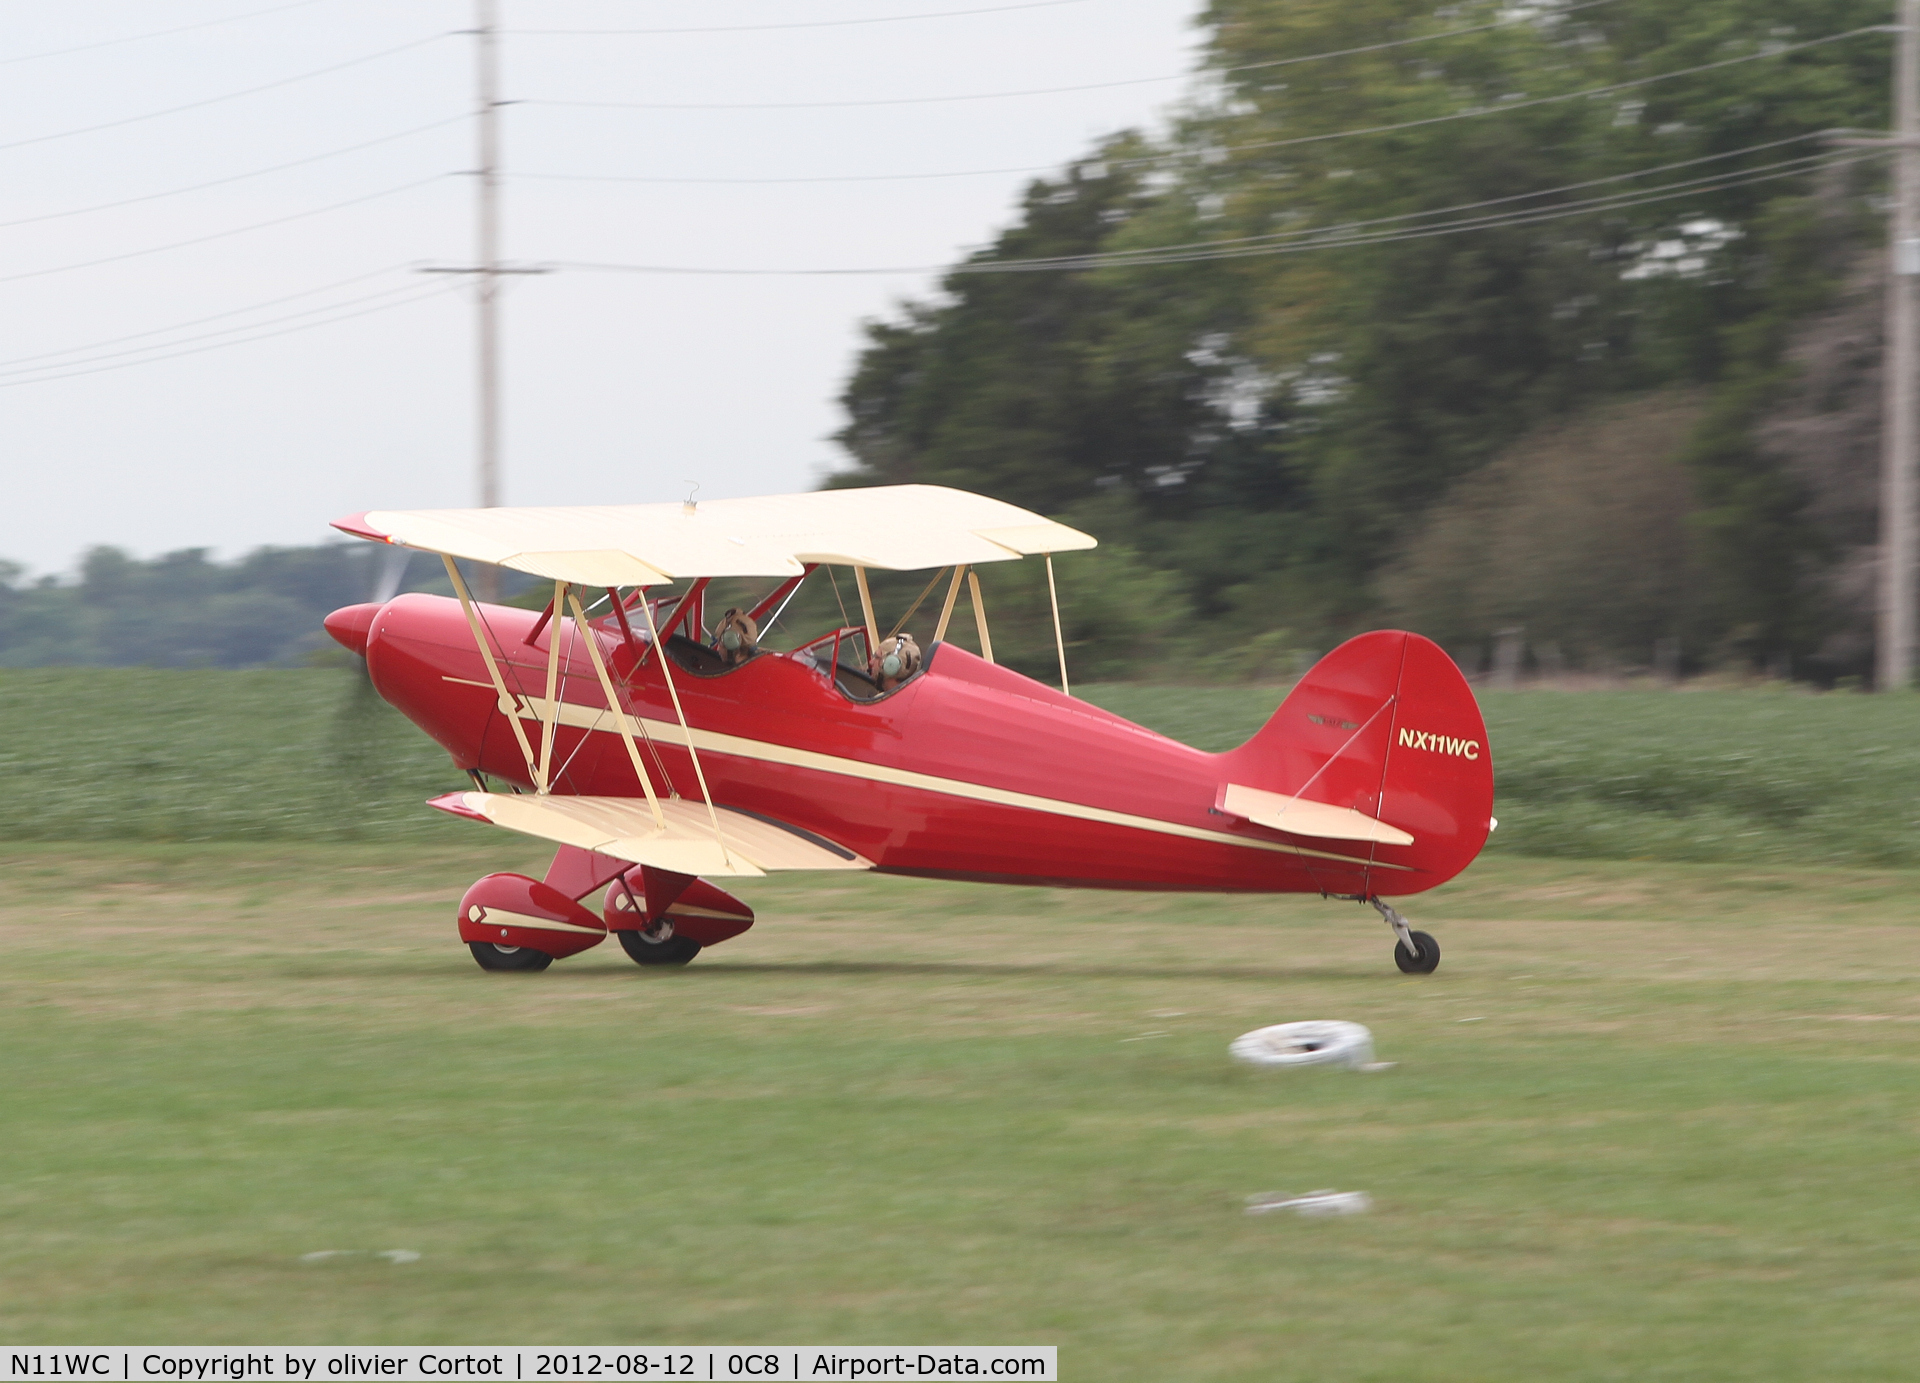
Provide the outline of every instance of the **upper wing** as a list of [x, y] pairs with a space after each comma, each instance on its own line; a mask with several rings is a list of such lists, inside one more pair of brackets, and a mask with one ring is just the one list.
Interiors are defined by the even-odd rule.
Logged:
[[1027, 554], [1087, 549], [1097, 544], [1089, 535], [1002, 501], [940, 486], [903, 485], [681, 504], [369, 512], [338, 521], [333, 526], [354, 535], [507, 567], [545, 578], [593, 586], [652, 585], [686, 577], [797, 576], [807, 561], [902, 571], [1010, 560]]
[[1377, 843], [1404, 846], [1414, 844], [1414, 836], [1359, 811], [1235, 784], [1227, 784], [1221, 801], [1222, 810], [1264, 827], [1316, 838]]
[[656, 822], [647, 802], [634, 798], [502, 794], [468, 791], [433, 798], [429, 804], [456, 815], [487, 821], [528, 835], [683, 874], [715, 876], [756, 876], [772, 871], [873, 868], [871, 861], [820, 836], [768, 818], [722, 807], [715, 808], [725, 849], [716, 838], [706, 805], [675, 797], [660, 800], [665, 826]]

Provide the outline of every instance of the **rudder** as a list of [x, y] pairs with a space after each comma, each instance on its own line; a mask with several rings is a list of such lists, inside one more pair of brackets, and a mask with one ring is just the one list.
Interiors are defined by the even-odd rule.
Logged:
[[1453, 661], [1432, 640], [1404, 631], [1374, 631], [1349, 640], [1324, 657], [1302, 678], [1264, 727], [1245, 744], [1224, 756], [1229, 782], [1356, 811], [1414, 836], [1412, 845], [1373, 843], [1351, 848], [1366, 855], [1368, 867], [1358, 891], [1398, 896], [1429, 889], [1459, 873], [1482, 850], [1491, 825], [1493, 775], [1486, 727], [1471, 689]]

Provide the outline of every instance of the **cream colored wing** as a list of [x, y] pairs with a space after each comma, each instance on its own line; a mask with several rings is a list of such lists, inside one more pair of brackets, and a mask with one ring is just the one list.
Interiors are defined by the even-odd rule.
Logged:
[[769, 819], [723, 807], [714, 809], [721, 827], [718, 841], [705, 804], [677, 798], [660, 800], [664, 823], [657, 823], [646, 801], [629, 798], [501, 794], [467, 791], [432, 799], [429, 804], [450, 813], [495, 824], [520, 833], [683, 874], [722, 877], [756, 876], [776, 871], [871, 869], [873, 863], [827, 839]]
[[943, 486], [904, 485], [680, 504], [453, 510], [374, 511], [339, 521], [333, 526], [358, 536], [511, 568], [544, 578], [594, 586], [654, 585], [686, 577], [797, 576], [809, 561], [896, 571], [1013, 560], [1025, 555], [1093, 548], [1093, 537], [1011, 504]]

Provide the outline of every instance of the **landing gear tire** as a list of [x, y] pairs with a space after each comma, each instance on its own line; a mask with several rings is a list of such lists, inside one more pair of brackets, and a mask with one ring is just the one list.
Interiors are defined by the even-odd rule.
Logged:
[[1426, 932], [1414, 930], [1409, 933], [1415, 949], [1410, 953], [1404, 940], [1395, 943], [1394, 958], [1397, 966], [1402, 973], [1417, 974], [1429, 974], [1437, 969], [1440, 959], [1440, 948], [1434, 937]]
[[696, 957], [703, 947], [689, 937], [673, 934], [670, 925], [659, 929], [664, 935], [653, 935], [637, 930], [620, 930], [616, 934], [623, 948], [632, 960], [641, 966], [684, 966]]
[[525, 947], [502, 946], [489, 942], [469, 942], [469, 948], [480, 967], [485, 970], [499, 972], [535, 972], [544, 970], [552, 964], [552, 957], [542, 952]]

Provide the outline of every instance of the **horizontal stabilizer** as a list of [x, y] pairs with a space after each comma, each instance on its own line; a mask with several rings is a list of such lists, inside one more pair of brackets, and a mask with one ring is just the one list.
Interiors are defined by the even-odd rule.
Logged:
[[722, 807], [713, 809], [719, 820], [721, 840], [717, 840], [707, 805], [675, 797], [659, 801], [665, 825], [656, 821], [651, 806], [635, 798], [502, 794], [468, 791], [433, 798], [429, 804], [455, 815], [486, 821], [531, 836], [686, 875], [728, 877], [755, 876], [775, 871], [873, 868], [870, 861], [821, 837], [764, 817]]
[[1415, 843], [1413, 835], [1355, 810], [1230, 783], [1223, 794], [1222, 810], [1263, 827], [1315, 838], [1406, 846]]

